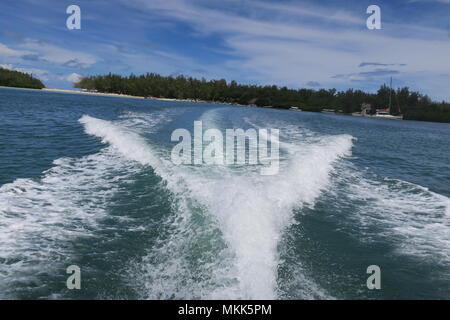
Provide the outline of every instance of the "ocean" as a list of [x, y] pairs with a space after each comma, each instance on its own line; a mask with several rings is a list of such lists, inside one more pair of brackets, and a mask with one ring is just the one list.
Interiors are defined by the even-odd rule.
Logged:
[[[450, 299], [450, 124], [374, 119], [337, 115], [202, 103], [148, 100], [0, 88], [0, 298], [7, 299]], [[194, 121], [202, 121], [204, 129], [279, 129], [280, 153], [279, 173], [261, 176], [258, 165], [176, 165], [171, 160], [172, 132], [180, 127], [192, 132]], [[76, 265], [81, 269], [81, 290], [67, 289], [67, 266]], [[372, 265], [380, 266], [381, 289], [367, 289], [367, 268]]]

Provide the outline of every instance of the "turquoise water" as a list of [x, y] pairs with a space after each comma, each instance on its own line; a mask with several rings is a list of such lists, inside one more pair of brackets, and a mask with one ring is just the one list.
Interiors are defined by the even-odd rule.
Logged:
[[[424, 122], [380, 120], [355, 117], [196, 103], [173, 102], [79, 95], [0, 88], [0, 297], [8, 299], [401, 299], [450, 299], [450, 194], [449, 181], [450, 125]], [[175, 165], [169, 160], [173, 143], [169, 137], [176, 128], [192, 129], [194, 120], [201, 120], [206, 128], [276, 128], [280, 129], [281, 155], [280, 173], [263, 177], [254, 166]], [[70, 264], [81, 267], [82, 290], [68, 290], [66, 269]], [[381, 267], [381, 290], [368, 290], [366, 269], [370, 264]]]

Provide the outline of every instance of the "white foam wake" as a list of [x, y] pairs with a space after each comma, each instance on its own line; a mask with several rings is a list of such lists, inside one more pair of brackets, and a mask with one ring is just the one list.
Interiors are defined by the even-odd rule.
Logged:
[[166, 109], [150, 112], [123, 111], [119, 117], [119, 121], [120, 125], [128, 128], [132, 128], [135, 132], [142, 133], [152, 133], [158, 130], [159, 127], [171, 121], [175, 116], [178, 116], [185, 110], [181, 108], [172, 109], [174, 108], [164, 108]]
[[[54, 161], [52, 168], [43, 172], [39, 179], [19, 179], [0, 187], [0, 297], [12, 298], [20, 295], [20, 289], [27, 293], [27, 289], [45, 288], [46, 284], [40, 282], [39, 277], [54, 272], [59, 275], [69, 263], [74, 253], [72, 244], [77, 238], [95, 236], [95, 232], [100, 226], [100, 221], [108, 215], [108, 207], [110, 200], [118, 190], [120, 181], [128, 181], [129, 177], [140, 170], [140, 166], [119, 155], [112, 145], [120, 144], [120, 138], [98, 153], [77, 159], [71, 158], [61, 158]], [[169, 120], [176, 111], [163, 111], [150, 114], [146, 113], [126, 112], [120, 117], [121, 121], [138, 130], [145, 127], [146, 131]], [[137, 160], [150, 159], [149, 154], [136, 154]], [[134, 149], [125, 151], [135, 154]], [[101, 121], [93, 125], [102, 125]], [[86, 126], [92, 130], [96, 131], [88, 125]]]
[[[205, 212], [219, 228], [230, 254], [220, 256], [225, 260], [217, 272], [226, 272], [226, 275], [215, 274], [216, 278], [227, 278], [228, 284], [204, 291], [181, 296], [175, 291], [180, 290], [180, 285], [172, 282], [181, 281], [177, 275], [186, 271], [179, 269], [185, 267], [178, 257], [170, 261], [175, 265], [168, 266], [165, 259], [165, 267], [157, 267], [147, 271], [153, 287], [147, 289], [154, 291], [147, 297], [176, 297], [272, 299], [276, 298], [278, 254], [277, 247], [283, 231], [292, 221], [292, 210], [306, 203], [313, 204], [315, 199], [328, 184], [330, 172], [333, 168], [333, 162], [339, 158], [350, 154], [353, 137], [346, 135], [322, 137], [313, 144], [305, 143], [292, 146], [292, 154], [279, 175], [270, 177], [259, 176], [253, 169], [245, 170], [236, 170], [232, 167], [190, 166], [174, 166], [168, 160], [168, 152], [162, 153], [153, 148], [139, 135], [113, 123], [84, 115], [79, 121], [84, 124], [87, 133], [101, 138], [103, 142], [111, 144], [113, 149], [130, 159], [152, 166], [157, 174], [165, 179], [170, 190], [184, 199], [185, 203], [181, 207], [181, 217], [187, 219], [194, 214], [186, 199], [191, 198], [205, 208]], [[157, 289], [155, 269], [166, 282], [159, 281]], [[178, 227], [187, 227], [193, 224], [178, 222]], [[167, 244], [167, 252], [172, 247], [176, 237]], [[181, 251], [183, 246], [178, 243], [178, 247]], [[151, 260], [158, 260], [153, 255]], [[190, 280], [184, 279], [185, 285]], [[178, 251], [179, 256], [185, 254]], [[185, 234], [189, 233], [184, 231], [179, 234]]]
[[[360, 172], [350, 169], [344, 169], [344, 173], [337, 179], [345, 184], [345, 195], [353, 203], [359, 203], [356, 215], [348, 218], [356, 219], [357, 223], [352, 222], [354, 226], [360, 226], [362, 234], [367, 236], [366, 240], [370, 240], [376, 237], [385, 237], [388, 242], [395, 244], [398, 253], [411, 255], [420, 258], [424, 258], [439, 263], [450, 265], [450, 199], [419, 185], [400, 180], [376, 177], [366, 177]], [[374, 236], [371, 231], [375, 226], [378, 231]]]
[[264, 177], [252, 172], [248, 174], [237, 175], [220, 173], [215, 179], [205, 179], [195, 176], [191, 177], [190, 187], [199, 198], [201, 202], [206, 204], [210, 213], [217, 219], [227, 243], [232, 247], [236, 257], [237, 276], [240, 284], [240, 290], [244, 298], [259, 299], [276, 299], [278, 255], [277, 247], [283, 231], [292, 221], [292, 210], [306, 203], [312, 204], [328, 182], [328, 175], [332, 167], [332, 163], [339, 157], [347, 154], [351, 146], [351, 138], [346, 136], [326, 138], [320, 145], [305, 145], [303, 149], [292, 156], [289, 163], [278, 176]]
[[53, 272], [57, 274], [69, 263], [73, 252], [71, 242], [78, 238], [93, 236], [100, 220], [106, 216], [106, 208], [109, 200], [116, 191], [118, 181], [125, 178], [135, 170], [132, 163], [123, 162], [112, 152], [107, 149], [102, 152], [79, 159], [63, 158], [55, 160], [52, 168], [44, 172], [42, 179], [18, 179], [13, 182], [0, 187], [0, 294], [10, 298], [15, 296], [17, 288], [40, 285], [45, 286], [39, 282], [38, 277]]

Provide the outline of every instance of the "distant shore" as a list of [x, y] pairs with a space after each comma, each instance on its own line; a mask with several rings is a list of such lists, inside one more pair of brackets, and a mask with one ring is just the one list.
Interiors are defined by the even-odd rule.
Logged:
[[69, 89], [44, 88], [43, 88], [42, 91], [55, 92], [75, 94], [93, 95], [100, 96], [104, 96], [124, 98], [144, 99], [149, 100], [169, 101], [184, 102], [206, 103], [221, 104], [239, 106], [244, 106], [248, 107], [248, 105], [242, 105], [235, 103], [228, 103], [224, 102], [210, 101], [190, 99], [166, 98], [158, 97], [154, 97], [148, 96], [150, 97], [136, 96], [123, 94], [111, 93], [84, 91]]
[[123, 94], [112, 93], [94, 92], [84, 91], [69, 89], [63, 89], [47, 88], [43, 88], [42, 91], [56, 92], [65, 93], [78, 94], [91, 95], [104, 96], [108, 96], [126, 98], [144, 99], [145, 97], [127, 95]]
[[126, 98], [153, 100], [179, 102], [188, 102], [203, 103], [220, 104], [249, 107], [251, 105], [243, 105], [235, 103], [229, 103], [216, 101], [212, 101], [189, 99], [168, 98], [156, 97], [150, 97], [127, 95], [126, 94], [108, 93], [100, 92], [84, 91], [69, 89], [45, 88], [40, 89], [16, 87], [0, 86], [0, 88], [11, 89], [37, 90], [39, 91], [54, 92], [76, 94], [102, 96]]
[[[304, 110], [296, 107], [286, 108], [282, 108], [270, 106], [257, 106], [253, 104], [249, 105], [244, 105], [236, 103], [231, 103], [219, 101], [210, 101], [198, 99], [189, 99], [169, 98], [146, 96], [148, 97], [140, 96], [136, 96], [124, 94], [114, 93], [97, 92], [76, 90], [70, 89], [61, 89], [51, 88], [35, 89], [23, 88], [0, 86], [0, 88], [12, 88], [30, 90], [39, 90], [48, 92], [52, 92], [74, 94], [97, 96], [140, 99], [161, 101], [178, 102], [204, 103], [215, 104], [219, 104], [232, 106], [249, 107], [270, 108], [284, 110], [317, 112], [339, 114], [343, 115], [356, 116], [362, 117], [361, 113], [357, 112], [353, 113], [348, 113], [336, 112], [332, 112], [326, 111], [329, 109], [319, 110], [318, 111]], [[417, 119], [403, 119], [403, 116], [402, 119], [395, 119], [398, 120], [419, 120]], [[364, 116], [367, 118], [378, 118], [373, 116]], [[437, 122], [441, 121], [420, 120], [422, 121]]]

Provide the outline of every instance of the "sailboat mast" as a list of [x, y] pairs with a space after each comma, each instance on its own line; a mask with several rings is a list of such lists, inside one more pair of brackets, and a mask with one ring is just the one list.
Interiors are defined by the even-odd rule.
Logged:
[[390, 84], [389, 99], [389, 106], [388, 111], [389, 109], [389, 114], [391, 113], [392, 97], [392, 77], [390, 77]]

